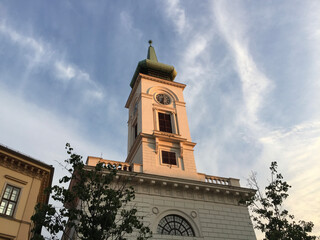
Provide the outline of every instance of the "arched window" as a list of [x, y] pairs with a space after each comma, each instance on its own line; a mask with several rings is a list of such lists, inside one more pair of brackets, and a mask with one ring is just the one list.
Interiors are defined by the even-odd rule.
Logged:
[[195, 236], [194, 232], [190, 224], [183, 218], [177, 215], [168, 215], [163, 218], [160, 221], [157, 228], [157, 233], [165, 235], [169, 235], [186, 236]]

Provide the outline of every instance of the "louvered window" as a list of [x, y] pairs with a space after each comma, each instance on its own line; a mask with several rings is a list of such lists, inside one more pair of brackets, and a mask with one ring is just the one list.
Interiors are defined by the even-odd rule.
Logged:
[[174, 152], [162, 151], [162, 163], [173, 165], [177, 165], [176, 160], [176, 154]]
[[165, 132], [172, 133], [171, 114], [161, 113], [159, 111], [158, 115], [159, 121], [159, 130]]

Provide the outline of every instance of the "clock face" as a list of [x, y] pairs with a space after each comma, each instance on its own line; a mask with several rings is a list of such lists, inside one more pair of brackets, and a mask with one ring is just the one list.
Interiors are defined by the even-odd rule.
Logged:
[[171, 100], [169, 96], [165, 94], [157, 94], [156, 96], [156, 100], [161, 104], [167, 105], [171, 103]]

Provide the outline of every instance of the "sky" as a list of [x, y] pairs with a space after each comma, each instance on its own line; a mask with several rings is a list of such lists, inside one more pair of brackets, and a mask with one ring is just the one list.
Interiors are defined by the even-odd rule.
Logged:
[[54, 183], [65, 174], [60, 164], [67, 157], [64, 147], [68, 141], [85, 160], [88, 155], [124, 162], [127, 152], [127, 129], [128, 111], [124, 106], [131, 90], [129, 85], [138, 62], [146, 58], [149, 38], [153, 43], [159, 62], [175, 66], [178, 74], [174, 81], [187, 84], [184, 94], [192, 140], [196, 142], [195, 157], [198, 171], [210, 175], [239, 178], [242, 186], [246, 187], [246, 180], [252, 171], [256, 171], [262, 188], [270, 179], [269, 165], [273, 160], [278, 162], [280, 172], [292, 187], [285, 205], [296, 218], [315, 222], [314, 234], [320, 235], [320, 53], [320, 1], [210, 1], [178, 0], [158, 1], [154, 0], [86, 1], [0, 0], [0, 143], [55, 167]]

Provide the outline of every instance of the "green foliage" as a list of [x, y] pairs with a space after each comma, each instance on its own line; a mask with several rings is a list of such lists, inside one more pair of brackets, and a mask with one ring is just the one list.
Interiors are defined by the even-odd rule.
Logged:
[[272, 162], [270, 167], [271, 173], [271, 182], [265, 189], [264, 194], [260, 189], [257, 182], [256, 173], [253, 173], [248, 180], [249, 186], [257, 190], [256, 194], [247, 203], [250, 207], [253, 214], [252, 218], [255, 228], [261, 230], [265, 235], [265, 240], [313, 240], [317, 238], [314, 236], [309, 236], [314, 226], [312, 222], [307, 222], [299, 220], [298, 222], [294, 220], [294, 216], [288, 213], [288, 210], [283, 208], [283, 202], [289, 196], [288, 192], [291, 187], [283, 178], [282, 174], [278, 173], [277, 168], [277, 162]]
[[136, 234], [138, 240], [148, 239], [152, 236], [149, 228], [143, 225], [142, 218], [137, 216], [137, 209], [128, 207], [128, 203], [135, 198], [135, 193], [133, 187], [127, 187], [123, 181], [116, 181], [114, 177], [117, 175], [117, 169], [111, 165], [103, 165], [101, 162], [94, 167], [85, 166], [80, 155], [74, 154], [70, 144], [66, 143], [66, 147], [69, 157], [65, 162], [72, 166], [68, 171], [71, 175], [62, 177], [59, 181], [60, 184], [65, 185], [69, 183], [69, 189], [55, 185], [47, 190], [55, 201], [62, 203], [64, 207], [58, 209], [50, 204], [38, 204], [36, 207], [36, 212], [31, 218], [35, 225], [32, 240], [43, 240], [45, 238], [39, 234], [42, 227], [46, 228], [52, 237], [48, 239], [58, 239], [57, 235], [63, 231], [67, 235], [66, 229], [74, 228], [79, 239], [86, 240], [95, 240], [110, 239], [125, 240], [126, 234]]

